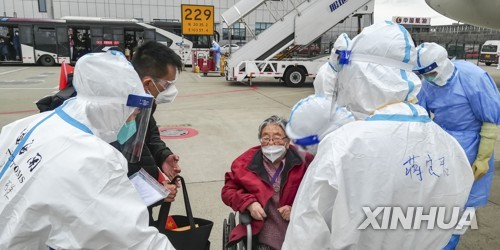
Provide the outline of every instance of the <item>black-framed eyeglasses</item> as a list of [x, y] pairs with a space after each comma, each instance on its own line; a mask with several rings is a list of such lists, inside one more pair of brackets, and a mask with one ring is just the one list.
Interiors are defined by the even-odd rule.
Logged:
[[271, 141], [276, 144], [281, 144], [287, 140], [289, 138], [285, 136], [286, 137], [262, 137], [260, 140], [261, 144], [266, 145], [270, 143]]

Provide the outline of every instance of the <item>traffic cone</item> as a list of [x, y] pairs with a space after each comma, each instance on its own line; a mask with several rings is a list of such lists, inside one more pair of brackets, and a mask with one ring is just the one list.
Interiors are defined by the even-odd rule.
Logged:
[[62, 90], [66, 88], [67, 86], [68, 79], [68, 75], [74, 72], [74, 67], [70, 66], [71, 65], [64, 63], [66, 62], [62, 62], [61, 66], [60, 77], [59, 90]]

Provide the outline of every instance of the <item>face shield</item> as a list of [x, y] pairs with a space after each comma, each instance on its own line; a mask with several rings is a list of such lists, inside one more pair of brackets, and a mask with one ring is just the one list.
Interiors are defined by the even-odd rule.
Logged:
[[153, 104], [153, 96], [145, 94], [146, 95], [129, 95], [127, 102], [127, 106], [133, 108], [133, 112], [129, 117], [118, 133], [117, 140], [120, 145], [120, 149], [122, 153], [128, 161], [130, 163], [135, 163], [140, 160], [151, 113]]

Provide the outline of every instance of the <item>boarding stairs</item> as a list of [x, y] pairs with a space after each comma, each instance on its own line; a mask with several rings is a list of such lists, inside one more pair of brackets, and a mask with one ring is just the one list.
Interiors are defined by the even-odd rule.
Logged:
[[[265, 30], [232, 54], [227, 62], [227, 71], [232, 72], [234, 67], [241, 67], [243, 61], [263, 61], [270, 60], [283, 50], [292, 46], [301, 46], [308, 45], [314, 41], [337, 24], [354, 14], [364, 14], [373, 13], [373, 0], [307, 0], [295, 5], [294, 3], [295, 8], [276, 21], [273, 25]], [[223, 21], [229, 26], [243, 19], [243, 18], [261, 5], [268, 1], [262, 0], [241, 0], [222, 14]], [[247, 75], [238, 74], [237, 80], [240, 81]]]

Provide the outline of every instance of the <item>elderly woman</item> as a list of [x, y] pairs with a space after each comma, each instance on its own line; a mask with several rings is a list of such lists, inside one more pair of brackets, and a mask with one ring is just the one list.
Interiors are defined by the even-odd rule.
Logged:
[[[259, 127], [259, 135], [260, 145], [251, 148], [234, 160], [231, 167], [231, 172], [227, 172], [225, 176], [225, 184], [222, 190], [222, 201], [234, 210], [241, 212], [248, 211], [253, 218], [252, 227], [254, 238], [258, 240], [257, 249], [280, 249], [284, 239], [294, 199], [300, 183], [313, 157], [311, 154], [296, 149], [290, 142], [285, 133], [286, 120], [273, 115], [265, 120]], [[246, 229], [240, 224], [231, 232], [229, 245], [234, 243], [246, 235]]]

